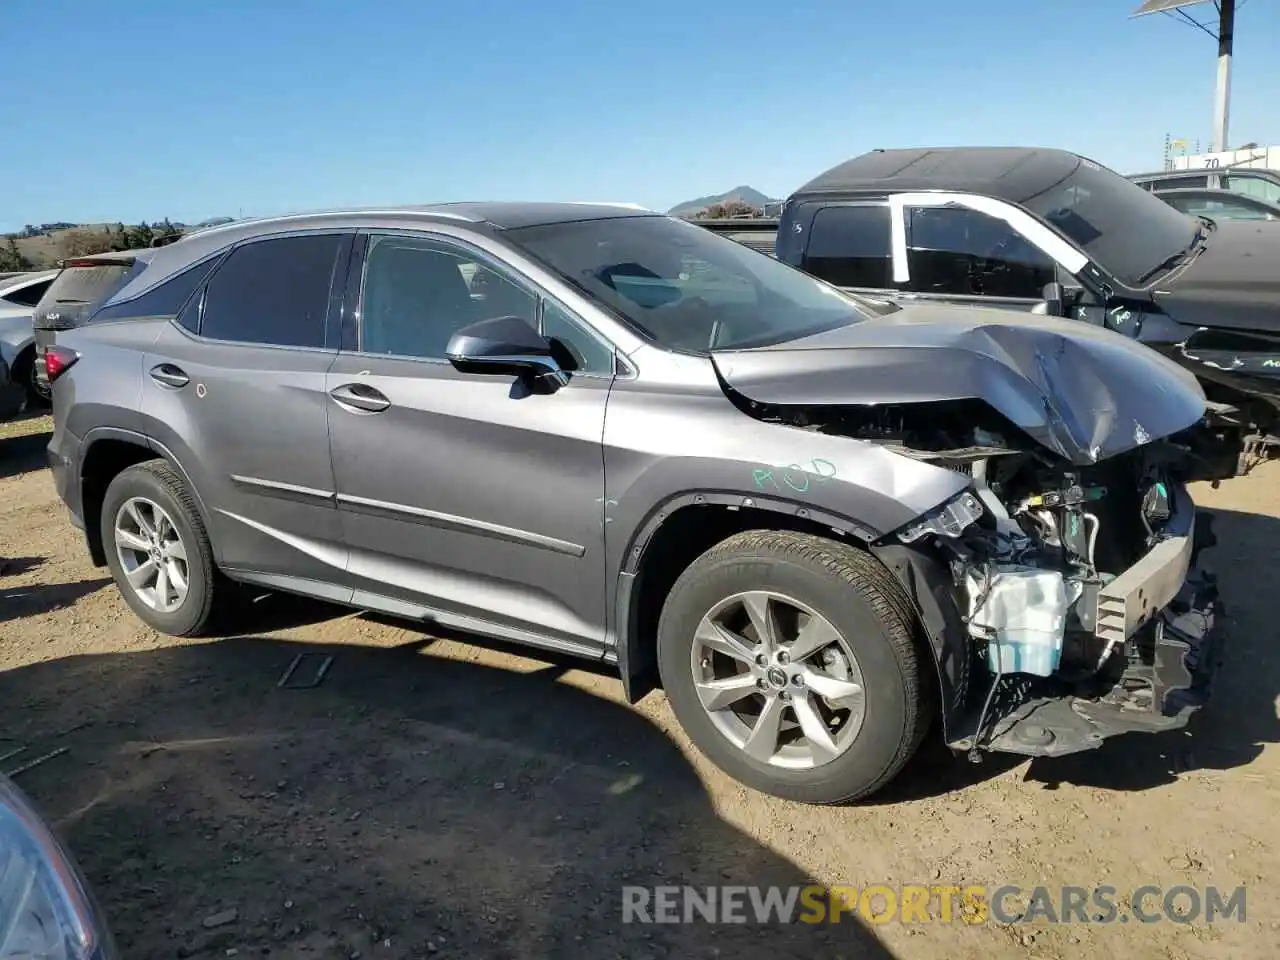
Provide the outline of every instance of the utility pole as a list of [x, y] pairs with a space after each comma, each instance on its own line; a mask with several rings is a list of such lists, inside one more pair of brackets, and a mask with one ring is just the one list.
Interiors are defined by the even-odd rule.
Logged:
[[1220, 20], [1218, 35], [1218, 65], [1215, 103], [1214, 152], [1224, 152], [1228, 150], [1229, 103], [1230, 97], [1231, 68], [1236, 0], [1219, 0]]
[[1145, 0], [1131, 16], [1142, 16], [1159, 13], [1181, 20], [1214, 38], [1218, 45], [1217, 81], [1216, 85], [1212, 152], [1226, 152], [1230, 149], [1228, 136], [1230, 91], [1235, 19], [1238, 0], [1213, 0], [1218, 13], [1218, 28], [1216, 33], [1206, 24], [1200, 22], [1187, 14], [1184, 8], [1202, 4], [1208, 0]]

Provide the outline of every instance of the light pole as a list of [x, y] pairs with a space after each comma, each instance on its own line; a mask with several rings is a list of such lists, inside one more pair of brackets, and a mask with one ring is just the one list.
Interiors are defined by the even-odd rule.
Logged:
[[1235, 16], [1238, 0], [1212, 0], [1218, 13], [1218, 28], [1215, 34], [1210, 28], [1191, 17], [1183, 8], [1198, 5], [1209, 0], [1145, 0], [1133, 14], [1134, 17], [1159, 13], [1179, 18], [1213, 37], [1218, 42], [1218, 64], [1215, 100], [1213, 152], [1224, 152], [1228, 150], [1229, 104]]

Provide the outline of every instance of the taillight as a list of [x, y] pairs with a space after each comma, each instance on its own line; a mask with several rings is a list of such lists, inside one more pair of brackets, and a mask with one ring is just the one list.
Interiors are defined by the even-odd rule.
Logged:
[[44, 361], [47, 379], [50, 384], [55, 381], [73, 365], [79, 358], [79, 354], [73, 350], [55, 345], [47, 347], [44, 353]]

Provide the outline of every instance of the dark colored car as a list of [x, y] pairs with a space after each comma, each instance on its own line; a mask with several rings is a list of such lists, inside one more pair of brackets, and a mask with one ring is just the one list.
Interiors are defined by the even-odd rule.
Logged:
[[1177, 188], [1151, 191], [1160, 199], [1181, 212], [1199, 218], [1253, 220], [1280, 220], [1280, 206], [1248, 195], [1213, 188]]
[[1273, 441], [1280, 415], [1280, 224], [1188, 217], [1118, 174], [1086, 158], [1060, 150], [1012, 148], [877, 150], [836, 166], [798, 189], [786, 202], [778, 231], [777, 257], [843, 288], [905, 301], [942, 301], [1060, 314], [1130, 336], [1172, 358], [1195, 373], [1224, 423], [1242, 422], [1249, 455]]
[[1129, 175], [1128, 179], [1147, 190], [1158, 193], [1180, 189], [1220, 189], [1242, 196], [1250, 197], [1275, 205], [1280, 205], [1280, 171], [1263, 168], [1237, 167], [1208, 167], [1199, 169], [1171, 170]]
[[49, 453], [58, 492], [133, 611], [159, 632], [204, 633], [244, 582], [614, 663], [632, 700], [660, 681], [680, 721], [706, 755], [742, 782], [782, 796], [823, 803], [871, 793], [893, 777], [940, 715], [942, 736], [957, 750], [1054, 754], [1090, 749], [1114, 733], [1181, 726], [1203, 702], [1216, 660], [1215, 587], [1196, 570], [1197, 551], [1211, 542], [1184, 484], [1227, 472], [1197, 381], [1178, 365], [1110, 331], [1060, 319], [936, 304], [865, 303], [786, 265], [681, 220], [614, 206], [566, 204], [456, 204], [275, 218], [209, 229], [129, 260], [126, 281], [70, 329], [51, 330], [45, 348], [56, 422]]

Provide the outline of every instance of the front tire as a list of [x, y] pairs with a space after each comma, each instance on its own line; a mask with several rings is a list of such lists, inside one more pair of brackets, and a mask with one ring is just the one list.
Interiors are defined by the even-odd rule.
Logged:
[[658, 629], [658, 656], [663, 685], [678, 720], [701, 751], [728, 775], [762, 792], [807, 803], [836, 803], [868, 796], [890, 781], [917, 749], [931, 718], [932, 701], [923, 685], [926, 679], [909, 600], [887, 569], [868, 553], [830, 539], [787, 531], [747, 531], [728, 538], [696, 559], [677, 580], [665, 602]]
[[207, 531], [184, 481], [165, 459], [155, 459], [126, 468], [108, 485], [101, 511], [101, 537], [109, 569], [124, 599], [137, 616], [156, 631], [172, 636], [193, 636], [204, 632], [210, 623], [215, 596], [222, 582], [215, 565]]

